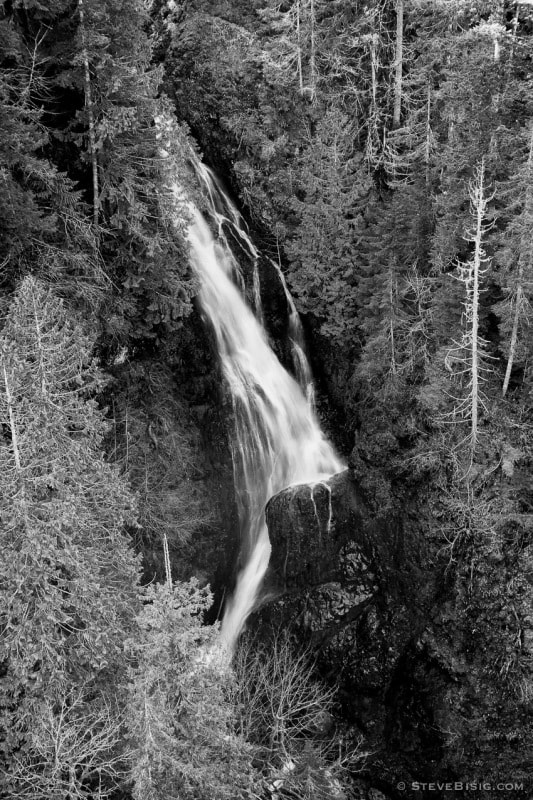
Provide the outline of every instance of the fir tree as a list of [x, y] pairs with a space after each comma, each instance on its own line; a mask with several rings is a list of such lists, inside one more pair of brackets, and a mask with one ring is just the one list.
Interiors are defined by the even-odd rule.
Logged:
[[298, 193], [303, 199], [294, 198], [293, 206], [300, 220], [296, 235], [286, 248], [291, 262], [289, 279], [304, 312], [314, 315], [320, 321], [322, 333], [350, 347], [353, 343], [356, 299], [356, 263], [355, 242], [363, 224], [362, 217], [363, 203], [370, 189], [370, 180], [362, 166], [360, 157], [351, 153], [352, 146], [350, 121], [345, 115], [332, 111], [326, 115], [317, 127], [316, 135], [311, 139], [300, 164], [301, 182]]
[[[91, 163], [93, 195], [93, 218], [100, 221], [101, 249], [112, 277], [122, 288], [116, 310], [122, 313], [108, 315], [112, 326], [108, 333], [123, 341], [128, 335], [137, 338], [160, 338], [166, 330], [178, 327], [189, 310], [194, 285], [190, 276], [185, 239], [186, 217], [184, 207], [180, 210], [172, 191], [175, 176], [170, 169], [183, 173], [187, 147], [185, 135], [176, 124], [169, 130], [171, 115], [169, 103], [157, 97], [163, 71], [151, 66], [152, 46], [146, 31], [149, 22], [147, 6], [140, 0], [113, 0], [104, 4], [90, 0], [83, 0], [79, 7], [78, 42], [70, 70], [61, 78], [84, 90], [85, 110], [78, 114], [78, 125], [82, 126], [81, 140], [75, 123], [72, 131], [79, 144], [88, 136], [88, 159]], [[172, 153], [173, 159], [163, 156], [157, 119], [166, 118], [165, 147]]]
[[267, 69], [278, 75], [284, 85], [296, 82], [299, 94], [312, 100], [316, 99], [318, 81], [317, 66], [318, 13], [323, 5], [323, 0], [294, 0], [287, 11], [282, 11], [279, 3], [269, 6], [260, 12], [262, 19], [267, 22], [275, 35], [265, 53]]
[[145, 592], [145, 607], [137, 619], [139, 634], [126, 645], [133, 660], [130, 675], [128, 709], [128, 729], [133, 748], [132, 758], [133, 800], [192, 800], [196, 798], [231, 800], [249, 797], [253, 772], [250, 763], [251, 749], [235, 731], [235, 709], [225, 693], [231, 679], [225, 655], [218, 650], [217, 627], [203, 625], [203, 614], [213, 602], [209, 590], [199, 588], [197, 581], [173, 584], [167, 567], [167, 583], [149, 586]]
[[2, 756], [5, 782], [13, 799], [42, 796], [88, 797], [98, 781], [104, 798], [118, 779], [116, 693], [124, 667], [123, 641], [131, 627], [137, 604], [138, 562], [123, 531], [125, 522], [133, 522], [134, 500], [116, 470], [104, 461], [100, 448], [107, 425], [92, 396], [102, 385], [102, 377], [91, 357], [92, 341], [77, 324], [69, 321], [65, 306], [39, 282], [30, 276], [24, 280], [13, 303], [0, 340], [0, 400], [5, 436], [0, 450], [2, 490], [0, 535], [3, 553], [0, 585], [2, 613], [0, 704], [6, 725]]

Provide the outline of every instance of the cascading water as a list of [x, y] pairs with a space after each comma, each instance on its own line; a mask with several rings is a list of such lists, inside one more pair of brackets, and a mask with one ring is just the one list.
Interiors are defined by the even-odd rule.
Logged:
[[281, 269], [280, 265], [273, 260], [269, 259], [279, 276], [285, 295], [289, 309], [289, 335], [291, 346], [291, 351], [293, 363], [297, 380], [303, 391], [310, 405], [314, 411], [315, 405], [315, 397], [314, 384], [311, 369], [306, 354], [305, 340], [303, 328], [300, 317], [288, 288], [285, 278]]
[[[344, 465], [324, 436], [314, 413], [310, 395], [311, 377], [303, 345], [294, 338], [301, 335], [301, 324], [281, 272], [281, 277], [293, 318], [290, 322], [293, 342], [300, 348], [296, 358], [296, 372], [304, 388], [285, 370], [270, 347], [262, 322], [257, 270], [258, 254], [235, 207], [211, 172], [200, 162], [194, 165], [197, 177], [202, 183], [214, 225], [218, 230], [218, 239], [214, 236], [208, 223], [197, 208], [190, 205], [192, 220], [189, 230], [192, 265], [200, 281], [200, 303], [214, 330], [221, 366], [232, 399], [236, 431], [232, 443], [236, 495], [241, 524], [241, 568], [234, 593], [226, 605], [221, 631], [224, 646], [231, 651], [258, 599], [261, 584], [269, 562], [270, 546], [264, 512], [265, 506], [270, 497], [291, 484], [319, 481], [343, 469]], [[242, 290], [242, 278], [226, 229], [254, 263], [254, 290], [256, 317], [246, 302]]]

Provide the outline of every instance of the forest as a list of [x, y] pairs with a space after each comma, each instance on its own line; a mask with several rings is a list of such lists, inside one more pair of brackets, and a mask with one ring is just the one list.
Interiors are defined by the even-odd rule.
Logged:
[[533, 106], [533, 0], [0, 0], [0, 798], [7, 800], [456, 800], [470, 794], [495, 800], [533, 797]]

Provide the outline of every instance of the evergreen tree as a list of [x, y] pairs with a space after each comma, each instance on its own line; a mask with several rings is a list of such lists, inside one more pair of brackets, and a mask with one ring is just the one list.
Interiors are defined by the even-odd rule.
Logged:
[[352, 153], [352, 130], [349, 119], [343, 114], [331, 111], [321, 121], [300, 162], [301, 183], [297, 188], [293, 206], [300, 220], [296, 234], [286, 249], [291, 262], [289, 279], [303, 311], [319, 320], [322, 332], [331, 339], [340, 342], [348, 348], [353, 345], [356, 299], [356, 257], [355, 244], [363, 223], [362, 217], [363, 203], [370, 189], [370, 180], [363, 167], [359, 156]]
[[101, 797], [107, 796], [119, 778], [117, 689], [124, 669], [123, 641], [130, 629], [137, 606], [138, 562], [123, 531], [125, 522], [133, 523], [134, 501], [115, 468], [105, 462], [100, 449], [107, 424], [92, 395], [102, 386], [102, 377], [91, 357], [92, 341], [77, 324], [69, 321], [66, 307], [36, 279], [25, 278], [12, 305], [0, 339], [0, 396], [4, 433], [1, 449], [1, 538], [3, 554], [0, 583], [2, 615], [0, 701], [5, 727], [2, 745], [4, 784], [12, 798], [59, 797], [89, 797], [97, 785]]
[[[143, 0], [111, 0], [104, 4], [91, 0], [84, 0], [78, 7], [78, 40], [70, 69], [63, 74], [62, 81], [84, 89], [85, 109], [77, 115], [82, 128], [81, 138], [75, 123], [73, 133], [79, 144], [88, 137], [87, 157], [91, 165], [93, 218], [100, 221], [101, 250], [112, 276], [122, 287], [115, 314], [109, 315], [111, 335], [123, 340], [127, 336], [143, 339], [160, 338], [166, 330], [179, 327], [182, 317], [188, 313], [194, 285], [190, 276], [185, 239], [186, 215], [184, 206], [180, 208], [172, 191], [175, 174], [170, 173], [171, 168], [183, 174], [188, 145], [183, 131], [170, 123], [171, 112], [167, 102], [157, 98], [162, 71], [151, 67], [152, 47], [146, 30], [149, 22], [148, 10]], [[172, 160], [162, 154], [161, 133], [156, 121], [165, 118], [165, 148], [172, 153]]]
[[46, 214], [41, 201], [46, 198], [47, 188], [56, 180], [56, 171], [47, 159], [38, 156], [47, 140], [47, 135], [41, 123], [38, 102], [46, 88], [40, 74], [42, 67], [39, 51], [39, 39], [35, 40], [29, 52], [25, 42], [6, 17], [6, 12], [3, 6], [0, 10], [0, 174], [2, 185], [0, 196], [0, 264], [4, 275], [15, 276], [32, 250], [34, 241], [54, 231], [55, 219], [50, 213]]
[[400, 125], [402, 102], [403, 57], [404, 59], [403, 44], [404, 6], [404, 0], [395, 0], [396, 24], [395, 55], [395, 69], [394, 92], [393, 125], [397, 129]]
[[316, 99], [318, 81], [317, 66], [318, 14], [324, 4], [323, 0], [294, 0], [287, 10], [281, 10], [281, 6], [277, 1], [259, 12], [262, 19], [269, 24], [271, 31], [275, 34], [266, 50], [267, 68], [277, 75], [283, 85], [297, 84], [299, 94], [312, 100]]
[[[0, 55], [7, 69], [0, 81], [0, 125], [5, 131], [0, 157], [10, 177], [5, 218], [10, 251], [22, 272], [38, 259], [41, 273], [48, 274], [63, 295], [71, 295], [95, 308], [107, 299], [107, 305], [100, 308], [106, 339], [118, 349], [132, 338], [143, 341], [164, 338], [167, 332], [180, 327], [191, 306], [194, 283], [190, 275], [185, 237], [186, 213], [171, 191], [178, 171], [183, 177], [189, 145], [184, 131], [175, 125], [171, 133], [172, 158], [164, 158], [156, 119], [171, 116], [168, 101], [159, 97], [162, 70], [152, 67], [152, 44], [148, 32], [150, 20], [147, 5], [141, 0], [111, 0], [105, 3], [83, 0], [73, 5], [60, 0], [55, 4], [29, 3], [4, 4], [0, 13], [7, 32], [5, 55]], [[54, 160], [69, 168], [68, 177], [56, 168]], [[20, 265], [21, 240], [24, 259]]]
[[494, 61], [494, 43], [491, 28], [478, 24], [456, 36], [448, 37], [444, 43], [449, 49], [449, 59], [442, 67], [443, 79], [436, 95], [436, 102], [439, 108], [440, 120], [438, 135], [439, 145], [434, 167], [440, 172], [440, 183], [435, 202], [436, 224], [432, 252], [433, 267], [438, 272], [449, 271], [456, 258], [463, 259], [467, 256], [464, 233], [469, 223], [468, 186], [473, 174], [474, 166], [484, 157], [487, 182], [496, 179], [501, 168], [503, 154], [499, 146], [500, 96], [505, 73], [504, 60]]
[[137, 620], [140, 632], [126, 644], [133, 661], [130, 673], [128, 711], [128, 729], [133, 748], [132, 759], [133, 800], [237, 800], [249, 797], [253, 772], [250, 763], [251, 749], [235, 731], [235, 710], [226, 693], [231, 678], [227, 663], [227, 656], [218, 649], [217, 628], [203, 625], [203, 613], [211, 606], [212, 598], [208, 590], [200, 589], [196, 581], [172, 584], [167, 567], [167, 583], [149, 586], [145, 591], [145, 605]]

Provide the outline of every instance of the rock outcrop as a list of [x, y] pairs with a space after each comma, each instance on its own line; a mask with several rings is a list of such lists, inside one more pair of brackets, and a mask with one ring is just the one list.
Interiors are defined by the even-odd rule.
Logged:
[[267, 518], [272, 544], [270, 581], [283, 596], [270, 605], [267, 615], [274, 621], [290, 621], [303, 637], [311, 639], [318, 649], [323, 668], [334, 673], [341, 690], [343, 704], [351, 719], [376, 742], [383, 736], [386, 719], [385, 698], [402, 657], [417, 631], [423, 630], [433, 589], [431, 577], [424, 567], [424, 550], [417, 539], [404, 530], [398, 521], [372, 512], [350, 471], [346, 471], [321, 482], [290, 487], [272, 498], [267, 508]]
[[[497, 779], [526, 786], [521, 750], [527, 738], [526, 719], [511, 720], [508, 711], [514, 706], [497, 668], [491, 672], [491, 649], [496, 667], [510, 622], [494, 620], [492, 636], [487, 630], [482, 642], [476, 630], [486, 616], [481, 608], [473, 614], [482, 592], [489, 599], [488, 574], [493, 575], [493, 593], [502, 593], [500, 572], [483, 560], [452, 572], [439, 554], [441, 547], [431, 532], [436, 526], [430, 512], [431, 494], [400, 504], [384, 502], [381, 509], [366, 498], [351, 469], [319, 483], [289, 487], [271, 499], [266, 511], [272, 546], [270, 585], [276, 596], [261, 612], [261, 625], [290, 625], [299, 639], [314, 646], [323, 675], [338, 686], [343, 713], [355, 732], [364, 736], [364, 747], [372, 752], [363, 776], [368, 781], [361, 797], [378, 788], [391, 797], [399, 796], [394, 788], [403, 782], [402, 797], [427, 799], [440, 795], [420, 789], [420, 784], [447, 781], [496, 783]], [[519, 788], [506, 794], [510, 798], [527, 796]], [[502, 718], [496, 708], [507, 709]], [[488, 790], [484, 796], [497, 797]]]

